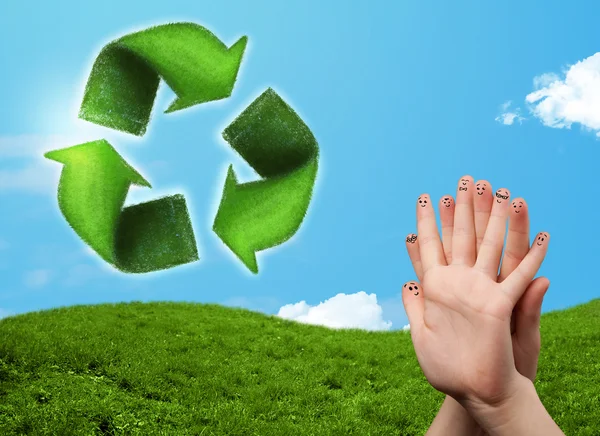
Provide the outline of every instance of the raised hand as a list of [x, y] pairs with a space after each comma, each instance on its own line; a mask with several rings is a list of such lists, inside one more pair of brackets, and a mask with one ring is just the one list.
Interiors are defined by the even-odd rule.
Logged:
[[[520, 376], [515, 366], [510, 329], [511, 314], [539, 268], [546, 252], [548, 233], [540, 234], [523, 260], [514, 268], [508, 262], [504, 273], [507, 277], [499, 282], [498, 271], [509, 210], [509, 191], [502, 189], [497, 191], [490, 212], [488, 224], [481, 230], [484, 219], [475, 218], [474, 197], [476, 186], [468, 175], [459, 181], [454, 225], [451, 233], [444, 229], [444, 245], [440, 240], [430, 199], [425, 193], [417, 202], [417, 211], [422, 287], [414, 281], [406, 285], [403, 300], [411, 325], [411, 334], [419, 362], [428, 380], [435, 388], [452, 396], [458, 400], [491, 403], [498, 402], [508, 395]], [[480, 237], [478, 254], [477, 234], [485, 236]], [[448, 253], [451, 260], [446, 263]]]
[[[513, 310], [511, 321], [511, 336], [515, 366], [518, 372], [533, 382], [536, 376], [541, 343], [540, 330], [540, 319], [542, 302], [549, 285], [549, 280], [541, 276], [531, 282]], [[507, 240], [497, 281], [501, 282], [512, 272], [523, 259], [529, 250], [529, 218], [527, 202], [522, 198], [515, 198], [509, 208], [509, 220]], [[490, 217], [494, 197], [491, 184], [485, 180], [476, 181], [473, 194], [475, 231], [478, 252]], [[447, 265], [452, 262], [452, 238], [454, 223], [455, 202], [451, 195], [445, 195], [440, 199], [438, 206], [442, 230], [442, 243]], [[406, 247], [418, 281], [422, 281], [423, 276], [417, 234], [409, 234], [406, 239]]]

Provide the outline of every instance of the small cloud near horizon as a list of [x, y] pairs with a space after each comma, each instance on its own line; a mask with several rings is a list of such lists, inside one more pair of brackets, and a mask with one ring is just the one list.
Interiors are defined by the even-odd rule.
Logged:
[[367, 294], [363, 291], [352, 294], [340, 293], [325, 301], [313, 306], [309, 305], [304, 300], [294, 304], [288, 304], [281, 307], [277, 315], [282, 318], [308, 324], [320, 325], [335, 329], [344, 328], [354, 328], [368, 330], [389, 330], [393, 323], [382, 320], [382, 307], [377, 303], [376, 293]]

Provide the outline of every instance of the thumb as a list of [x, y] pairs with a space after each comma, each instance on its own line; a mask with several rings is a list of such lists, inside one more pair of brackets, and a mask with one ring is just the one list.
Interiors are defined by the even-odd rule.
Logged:
[[423, 322], [424, 304], [424, 300], [423, 289], [420, 283], [413, 281], [405, 283], [402, 288], [402, 301], [410, 323], [411, 336], [414, 338], [418, 333]]
[[513, 316], [515, 328], [515, 332], [519, 339], [519, 343], [529, 343], [530, 338], [538, 337], [540, 324], [541, 311], [543, 299], [549, 287], [550, 283], [548, 279], [544, 277], [539, 277], [532, 281], [526, 290], [523, 296], [518, 302], [514, 309]]

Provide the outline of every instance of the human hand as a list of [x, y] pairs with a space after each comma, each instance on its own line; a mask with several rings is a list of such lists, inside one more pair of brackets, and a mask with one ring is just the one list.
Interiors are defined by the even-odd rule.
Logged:
[[[541, 346], [540, 321], [542, 302], [549, 285], [549, 280], [541, 276], [531, 282], [513, 310], [511, 321], [511, 340], [515, 366], [518, 372], [534, 382], [537, 372], [537, 367]], [[501, 282], [511, 274], [529, 251], [529, 224], [528, 205], [522, 197], [511, 201], [509, 216], [508, 234], [497, 282]], [[476, 234], [476, 250], [479, 251], [489, 219], [494, 199], [491, 184], [485, 180], [476, 181], [473, 193], [475, 234]], [[446, 264], [450, 264], [452, 260], [452, 238], [454, 227], [455, 202], [451, 195], [445, 195], [440, 200], [438, 205], [442, 231], [442, 243]], [[418, 280], [422, 282], [423, 274], [417, 234], [409, 234], [406, 239], [406, 248]]]
[[[421, 195], [417, 204], [419, 243], [423, 276], [422, 287], [413, 282], [404, 286], [403, 301], [411, 326], [411, 333], [417, 357], [427, 379], [435, 388], [452, 396], [460, 402], [491, 404], [506, 399], [514, 391], [519, 377], [514, 360], [509, 332], [512, 312], [539, 268], [547, 250], [548, 234], [540, 234], [526, 256], [504, 280], [498, 283], [498, 267], [501, 256], [509, 207], [509, 192], [504, 189], [499, 190], [492, 206], [489, 220], [477, 256], [477, 237], [473, 203], [474, 185], [471, 177], [463, 177], [459, 183], [454, 226], [451, 241], [451, 263], [447, 264], [442, 244], [439, 238], [433, 209], [428, 195]], [[410, 291], [411, 284], [415, 289], [414, 293]]]

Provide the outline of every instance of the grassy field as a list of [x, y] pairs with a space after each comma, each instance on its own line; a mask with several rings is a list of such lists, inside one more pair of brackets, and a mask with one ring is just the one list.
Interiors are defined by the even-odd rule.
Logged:
[[[241, 309], [192, 303], [132, 303], [78, 306], [25, 314], [0, 320], [0, 435], [62, 435], [424, 435], [445, 397], [428, 385], [418, 365], [409, 334], [401, 331], [371, 332], [356, 330], [331, 330], [324, 327], [304, 325]], [[542, 315], [542, 350], [536, 388], [546, 408], [567, 435], [600, 436], [600, 298], [583, 305]]]

